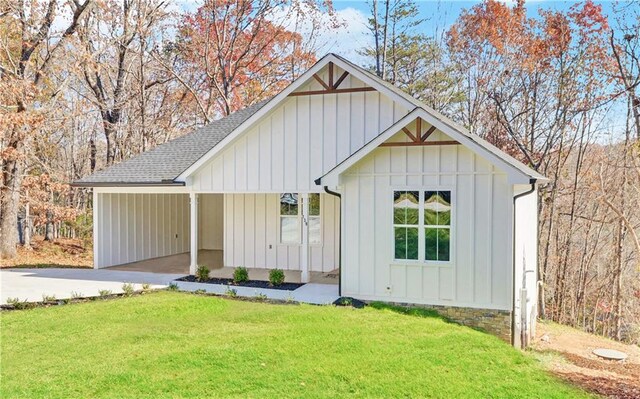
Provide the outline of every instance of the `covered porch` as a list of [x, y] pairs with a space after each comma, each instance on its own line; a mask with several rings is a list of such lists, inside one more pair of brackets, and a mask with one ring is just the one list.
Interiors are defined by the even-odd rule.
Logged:
[[[250, 194], [196, 193], [184, 191], [180, 193], [96, 193], [95, 200], [98, 210], [93, 217], [96, 230], [94, 249], [94, 267], [116, 270], [161, 273], [194, 274], [198, 266], [207, 266], [211, 278], [231, 278], [236, 267], [247, 267], [250, 280], [268, 281], [269, 271], [276, 268], [283, 270], [286, 282], [299, 283], [339, 284], [339, 201], [328, 195], [316, 194], [316, 212], [306, 219], [303, 215], [308, 209], [292, 212], [290, 207], [286, 216], [282, 214], [282, 198], [291, 199], [289, 194]], [[310, 227], [314, 229], [315, 239], [309, 243], [308, 236]], [[284, 241], [280, 235], [287, 232], [289, 241]], [[291, 240], [292, 231], [299, 235]], [[300, 194], [300, 198], [308, 198], [308, 194]], [[316, 223], [305, 223], [313, 218]]]

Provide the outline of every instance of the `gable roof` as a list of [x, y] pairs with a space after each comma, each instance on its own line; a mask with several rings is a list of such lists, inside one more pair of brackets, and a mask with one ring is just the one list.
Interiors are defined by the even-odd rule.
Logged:
[[[370, 86], [413, 111], [420, 110], [421, 117], [448, 135], [456, 139], [515, 177], [512, 181], [523, 182], [533, 179], [545, 182], [546, 178], [443, 115], [393, 85], [367, 70], [337, 55], [330, 53], [322, 58], [281, 92], [271, 98], [236, 112], [225, 118], [213, 122], [191, 133], [166, 143], [152, 150], [75, 182], [75, 186], [162, 185], [184, 185], [187, 178], [198, 170], [209, 160], [287, 98], [292, 93], [301, 87], [323, 68], [331, 62]], [[393, 134], [387, 129], [334, 168], [324, 176], [315, 181], [320, 184], [348, 164], [352, 165], [356, 159], [360, 159], [375, 148], [372, 143], [378, 143], [380, 137]]]
[[[415, 110], [421, 110], [425, 112], [422, 118], [426, 120], [441, 131], [450, 136], [457, 136], [456, 132], [461, 134], [479, 147], [475, 148], [481, 152], [486, 151], [490, 161], [504, 163], [507, 169], [513, 168], [531, 180], [545, 182], [549, 179], [493, 145], [477, 135], [472, 133], [466, 128], [430, 107], [421, 101], [411, 96], [396, 86], [386, 81], [369, 71], [337, 55], [335, 56], [352, 67], [367, 75], [381, 85], [413, 104]], [[368, 143], [341, 163], [342, 164], [357, 154], [368, 153], [375, 147], [369, 149], [369, 151], [364, 150]], [[323, 176], [328, 176], [341, 165], [335, 167]], [[387, 130], [399, 125], [399, 121]], [[468, 142], [463, 137], [461, 143]], [[378, 141], [376, 137], [370, 141]], [[398, 131], [389, 134], [389, 137]], [[384, 132], [380, 132], [379, 136], [384, 134]], [[396, 127], [399, 129], [405, 125]], [[321, 182], [322, 178], [317, 179]]]
[[175, 181], [177, 177], [233, 131], [243, 122], [265, 105], [270, 100], [265, 100], [235, 112], [224, 118], [214, 121], [195, 131], [167, 142], [137, 156], [83, 178], [73, 183], [74, 186], [109, 186], [132, 185], [136, 186], [145, 185], [184, 185], [184, 182]]
[[313, 75], [319, 72], [331, 62], [370, 86], [388, 96], [393, 100], [398, 102], [410, 110], [415, 106], [412, 102], [412, 97], [398, 89], [362, 68], [332, 53], [328, 53], [317, 62], [282, 91], [270, 99], [267, 105], [237, 127], [235, 131], [230, 134], [181, 174], [177, 180], [184, 181], [229, 144], [236, 139], [251, 126], [273, 109], [287, 99], [289, 95], [306, 84], [309, 80], [313, 79]]
[[355, 164], [380, 145], [399, 132], [410, 123], [419, 118], [426, 120], [448, 136], [469, 148], [497, 166], [502, 167], [514, 183], [529, 183], [533, 180], [546, 182], [547, 178], [485, 141], [474, 135], [455, 129], [441, 121], [436, 119], [426, 110], [420, 107], [416, 107], [406, 115], [337, 165], [324, 175], [315, 181], [317, 185], [337, 185], [339, 175]]

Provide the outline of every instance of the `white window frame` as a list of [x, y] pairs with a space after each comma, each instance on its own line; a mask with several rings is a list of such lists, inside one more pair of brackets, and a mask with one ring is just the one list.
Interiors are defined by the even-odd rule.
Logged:
[[[391, 264], [417, 265], [432, 266], [451, 266], [454, 262], [455, 252], [455, 238], [456, 212], [457, 206], [454, 188], [447, 186], [413, 187], [393, 187], [388, 198], [391, 198], [390, 213], [391, 229], [390, 227], [391, 257]], [[424, 199], [426, 191], [449, 191], [451, 195], [451, 213], [449, 229], [450, 233], [449, 252], [449, 260], [426, 260], [425, 233], [425, 229], [430, 227], [437, 228], [440, 226], [425, 225], [424, 216]], [[394, 216], [393, 199], [395, 191], [418, 191], [419, 195], [419, 206], [418, 237], [418, 260], [406, 259], [395, 259], [395, 226], [401, 227], [404, 225], [396, 225], [394, 222]], [[407, 227], [414, 227], [412, 225]]]
[[[281, 199], [282, 195], [288, 193], [279, 193], [278, 196], [278, 244], [285, 246], [298, 246], [302, 244], [301, 208], [300, 199], [300, 193], [290, 193], [298, 196], [297, 213], [296, 215], [283, 215], [281, 207]], [[298, 235], [296, 241], [286, 242], [282, 241], [282, 218], [295, 218], [297, 225], [297, 229]]]
[[[281, 212], [281, 204], [280, 199], [282, 195], [287, 193], [278, 193], [278, 244], [282, 246], [302, 246], [302, 230], [304, 221], [303, 218], [303, 208], [301, 201], [308, 200], [310, 194], [319, 194], [319, 211], [321, 213], [317, 216], [308, 215], [308, 218], [317, 218], [320, 223], [320, 241], [316, 243], [311, 243], [309, 240], [309, 234], [307, 234], [308, 246], [319, 247], [323, 245], [323, 220], [324, 204], [323, 195], [320, 193], [296, 193], [290, 192], [290, 194], [294, 194], [298, 196], [298, 204], [297, 215], [283, 215]], [[298, 239], [294, 242], [282, 242], [282, 218], [296, 218], [297, 223]], [[308, 220], [307, 222], [307, 229], [308, 227]]]
[[[397, 189], [393, 189], [391, 193], [391, 198], [393, 199], [396, 191], [404, 192], [417, 191], [418, 193], [418, 201], [419, 205], [418, 212], [419, 219], [417, 225], [398, 224], [395, 223], [395, 207], [392, 199], [391, 210], [391, 220], [392, 224], [391, 228], [392, 242], [392, 257], [394, 263], [413, 264], [418, 264], [421, 260], [421, 251], [420, 249], [423, 244], [420, 239], [421, 237], [421, 233], [420, 229], [423, 223], [423, 214], [421, 213], [422, 207], [420, 200], [422, 197], [420, 190], [405, 188], [399, 188]], [[395, 258], [395, 227], [406, 228], [413, 228], [418, 230], [418, 255], [417, 259], [399, 259]]]
[[315, 194], [319, 195], [319, 215], [316, 216], [308, 215], [309, 219], [313, 218], [317, 218], [319, 222], [320, 230], [319, 228], [320, 234], [319, 241], [315, 243], [310, 242], [309, 233], [308, 236], [309, 243], [307, 245], [317, 247], [323, 245], [323, 223], [322, 218], [324, 210], [323, 205], [323, 195], [320, 193], [307, 193], [307, 202], [310, 195]]

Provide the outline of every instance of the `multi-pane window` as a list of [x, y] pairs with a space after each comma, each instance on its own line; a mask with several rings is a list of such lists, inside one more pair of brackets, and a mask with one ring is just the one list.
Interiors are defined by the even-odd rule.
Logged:
[[417, 260], [419, 255], [419, 212], [420, 204], [418, 191], [394, 191], [394, 226], [395, 248], [395, 259], [410, 260]]
[[320, 206], [320, 194], [316, 193], [312, 193], [308, 195], [308, 202], [309, 200], [308, 209], [309, 214], [308, 219], [308, 240], [310, 244], [321, 244], [321, 229]]
[[300, 244], [300, 235], [298, 194], [292, 193], [285, 193], [280, 195], [280, 241], [284, 244]]
[[394, 258], [398, 260], [450, 261], [451, 253], [451, 191], [394, 191], [393, 219], [394, 235]]
[[[302, 197], [295, 193], [285, 193], [280, 195], [280, 242], [283, 244], [301, 244], [301, 235], [302, 208], [301, 204]], [[320, 194], [316, 193], [312, 193], [308, 195], [308, 215], [307, 219], [308, 229], [308, 242], [311, 244], [317, 244], [321, 243], [321, 217]]]
[[425, 240], [425, 260], [432, 261], [450, 261], [450, 255], [451, 212], [451, 191], [426, 191], [424, 194], [424, 218]]

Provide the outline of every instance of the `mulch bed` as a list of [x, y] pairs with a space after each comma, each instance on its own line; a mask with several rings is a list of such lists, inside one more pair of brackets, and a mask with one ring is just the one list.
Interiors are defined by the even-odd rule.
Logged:
[[206, 284], [212, 284], [247, 287], [254, 288], [259, 288], [292, 291], [306, 284], [303, 283], [284, 283], [277, 286], [273, 286], [267, 281], [251, 280], [240, 283], [235, 283], [233, 279], [223, 278], [211, 278], [206, 281], [198, 281], [194, 275], [190, 275], [178, 279], [175, 281], [182, 281], [199, 283]]
[[344, 306], [351, 307], [359, 309], [366, 307], [366, 303], [357, 299], [349, 297], [340, 297], [335, 302], [334, 300], [333, 305], [338, 306]]

